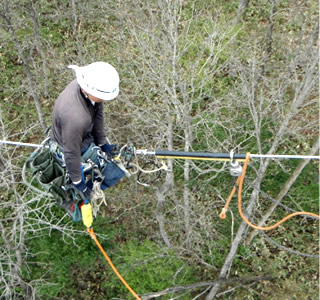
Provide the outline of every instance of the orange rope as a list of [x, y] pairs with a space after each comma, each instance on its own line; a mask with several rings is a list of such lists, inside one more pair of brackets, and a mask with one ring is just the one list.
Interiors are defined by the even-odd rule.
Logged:
[[87, 228], [87, 230], [91, 237], [95, 242], [102, 253], [111, 267], [112, 269], [125, 286], [136, 299], [141, 300], [141, 298], [134, 292], [121, 275], [117, 270], [113, 264], [111, 260], [106, 253], [101, 245], [97, 239], [95, 235], [92, 226], [91, 228]]
[[236, 191], [236, 187], [238, 184], [238, 207], [239, 213], [242, 219], [250, 226], [255, 229], [259, 230], [263, 230], [265, 231], [273, 229], [277, 227], [281, 224], [294, 216], [301, 215], [307, 215], [315, 217], [320, 218], [320, 216], [313, 213], [301, 211], [302, 212], [296, 212], [289, 215], [284, 218], [275, 224], [271, 226], [263, 227], [257, 226], [251, 223], [244, 215], [242, 211], [242, 188], [247, 167], [249, 162], [250, 154], [251, 153], [247, 153], [243, 168], [243, 171], [240, 177], [238, 177], [236, 184], [227, 200], [224, 208], [219, 216], [222, 220], [226, 217], [225, 214], [228, 210], [229, 204]]
[[232, 190], [230, 195], [229, 196], [223, 209], [219, 216], [221, 219], [225, 219], [226, 217], [226, 212], [228, 211], [229, 205], [236, 191], [236, 188], [239, 183], [240, 179], [240, 177], [238, 177], [238, 178], [235, 185], [234, 186]]

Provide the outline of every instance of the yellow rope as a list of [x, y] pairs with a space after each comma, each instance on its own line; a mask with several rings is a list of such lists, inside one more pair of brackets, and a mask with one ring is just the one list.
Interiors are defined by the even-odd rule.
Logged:
[[[160, 158], [171, 159], [177, 159], [192, 160], [196, 160], [213, 161], [230, 161], [230, 158], [219, 158], [201, 157], [183, 156], [160, 155], [156, 155], [156, 157]], [[243, 158], [239, 159], [235, 159], [236, 161], [240, 161], [241, 162], [245, 161], [245, 159], [241, 159]]]

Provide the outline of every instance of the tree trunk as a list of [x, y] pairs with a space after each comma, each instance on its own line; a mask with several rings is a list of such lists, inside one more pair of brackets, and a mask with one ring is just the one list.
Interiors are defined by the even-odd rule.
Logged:
[[[223, 279], [227, 278], [231, 269], [234, 258], [237, 252], [239, 246], [247, 229], [247, 224], [243, 221], [242, 221], [238, 230], [235, 238], [232, 244], [229, 252], [226, 258], [223, 266], [221, 270], [219, 275], [219, 279]], [[245, 212], [246, 217], [251, 215], [254, 208], [256, 199], [259, 193], [255, 190], [252, 194], [249, 204]], [[209, 293], [204, 300], [213, 300], [221, 284], [218, 280], [212, 287]], [[263, 172], [264, 166], [265, 165], [261, 165], [259, 170], [260, 170], [258, 177], [256, 183], [259, 187], [265, 172]]]
[[249, 0], [239, 0], [239, 4], [238, 6], [236, 18], [234, 19], [233, 24], [234, 26], [237, 25], [242, 17], [243, 16], [245, 15], [245, 11], [248, 6], [249, 2]]

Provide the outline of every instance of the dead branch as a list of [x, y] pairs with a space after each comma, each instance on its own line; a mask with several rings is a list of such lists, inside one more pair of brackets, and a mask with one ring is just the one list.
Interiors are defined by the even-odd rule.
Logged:
[[220, 278], [216, 280], [197, 283], [185, 286], [179, 286], [168, 288], [162, 291], [151, 293], [145, 294], [141, 296], [141, 299], [146, 300], [155, 298], [171, 293], [175, 293], [183, 291], [196, 289], [199, 288], [209, 287], [217, 283], [222, 284], [230, 285], [235, 284], [240, 284], [244, 285], [259, 281], [271, 281], [275, 279], [272, 276], [268, 275], [262, 275], [260, 276], [249, 277], [235, 278]]

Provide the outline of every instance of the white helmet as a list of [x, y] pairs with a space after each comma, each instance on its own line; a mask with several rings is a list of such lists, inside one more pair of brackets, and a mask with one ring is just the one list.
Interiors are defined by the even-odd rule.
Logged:
[[67, 67], [75, 70], [76, 74], [77, 81], [81, 88], [91, 95], [100, 99], [105, 100], [111, 100], [115, 98], [119, 93], [119, 75], [115, 68], [111, 65], [107, 63], [103, 62], [95, 62], [85, 66], [81, 67], [74, 65], [70, 65]]

